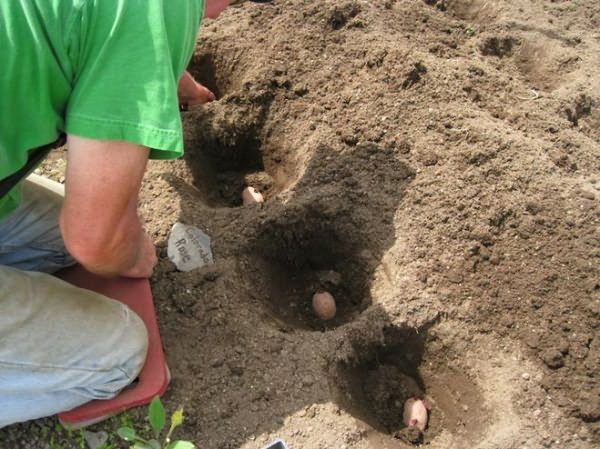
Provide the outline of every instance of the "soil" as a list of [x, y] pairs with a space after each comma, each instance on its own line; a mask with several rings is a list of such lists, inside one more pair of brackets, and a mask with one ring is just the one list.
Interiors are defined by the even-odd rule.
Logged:
[[[205, 21], [190, 70], [218, 95], [218, 101], [183, 114], [187, 151], [182, 161], [150, 163], [141, 197], [141, 212], [159, 250], [160, 262], [151, 282], [173, 380], [165, 399], [168, 408], [184, 405], [187, 419], [179, 435], [195, 441], [200, 448], [260, 448], [279, 436], [292, 448], [406, 448], [418, 443], [433, 448], [594, 448], [600, 442], [600, 4], [595, 0], [561, 1], [485, 0], [278, 0], [228, 9], [217, 21]], [[215, 265], [186, 273], [178, 272], [167, 257], [166, 243], [171, 226], [178, 221], [198, 227], [212, 237]], [[402, 424], [403, 402], [410, 397], [426, 397], [431, 404], [429, 427], [421, 433]], [[311, 295], [322, 287], [335, 295], [338, 311], [335, 320], [322, 322], [312, 313]], [[241, 190], [250, 184], [265, 194], [265, 203], [241, 207]]]

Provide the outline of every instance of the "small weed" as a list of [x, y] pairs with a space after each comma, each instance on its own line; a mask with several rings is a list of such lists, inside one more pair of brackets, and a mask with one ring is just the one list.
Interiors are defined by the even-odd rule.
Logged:
[[87, 444], [85, 439], [84, 432], [83, 430], [79, 430], [79, 431], [76, 437], [76, 441], [78, 446], [78, 449], [85, 449], [87, 448]]
[[97, 449], [117, 449], [115, 448], [117, 447], [112, 444], [107, 442], [98, 447]]
[[50, 439], [49, 444], [50, 449], [65, 449], [65, 447], [58, 441], [56, 436], [55, 435], [51, 435]]
[[127, 412], [123, 412], [123, 413], [119, 415], [120, 423], [120, 427], [133, 427], [133, 422], [131, 417], [129, 413]]
[[466, 35], [469, 36], [473, 36], [476, 32], [475, 26], [469, 25], [464, 30]]
[[130, 449], [195, 449], [195, 445], [191, 442], [182, 440], [171, 441], [171, 436], [174, 430], [182, 424], [184, 417], [182, 408], [177, 409], [172, 415], [170, 426], [163, 443], [160, 442], [162, 434], [166, 424], [166, 413], [163, 405], [157, 395], [150, 404], [148, 414], [149, 421], [153, 432], [153, 438], [149, 439], [145, 439], [138, 435], [135, 429], [130, 426], [124, 426], [118, 429], [117, 434], [124, 440], [131, 443]]

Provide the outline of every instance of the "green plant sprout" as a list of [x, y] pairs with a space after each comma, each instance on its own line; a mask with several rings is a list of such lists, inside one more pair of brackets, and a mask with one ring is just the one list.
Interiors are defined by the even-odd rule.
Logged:
[[467, 36], [472, 36], [475, 34], [476, 30], [474, 26], [472, 25], [468, 25], [465, 29], [465, 34], [469, 35]]
[[133, 427], [133, 421], [130, 414], [126, 411], [118, 415], [118, 416], [120, 423], [120, 427]]
[[195, 449], [195, 445], [192, 442], [183, 440], [171, 441], [171, 436], [174, 430], [183, 423], [184, 416], [182, 408], [178, 408], [172, 415], [169, 429], [163, 443], [160, 442], [160, 437], [166, 425], [166, 412], [159, 397], [156, 395], [149, 405], [148, 418], [154, 434], [154, 438], [147, 440], [137, 435], [136, 430], [128, 426], [123, 426], [117, 430], [117, 434], [124, 440], [131, 443], [130, 449]]
[[51, 435], [49, 445], [50, 449], [65, 449], [63, 445], [58, 441], [55, 435]]

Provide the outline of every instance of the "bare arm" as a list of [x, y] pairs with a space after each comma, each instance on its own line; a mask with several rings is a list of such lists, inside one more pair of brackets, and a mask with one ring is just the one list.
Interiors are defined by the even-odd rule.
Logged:
[[209, 18], [214, 19], [225, 9], [229, 6], [231, 0], [206, 0], [205, 5], [205, 17]]
[[68, 156], [65, 199], [60, 219], [61, 231], [67, 248], [76, 260], [92, 272], [106, 276], [121, 275], [135, 277], [149, 277], [156, 262], [155, 249], [149, 237], [142, 228], [137, 212], [138, 195], [149, 152], [147, 148], [132, 143], [93, 140], [75, 136], [68, 136]]

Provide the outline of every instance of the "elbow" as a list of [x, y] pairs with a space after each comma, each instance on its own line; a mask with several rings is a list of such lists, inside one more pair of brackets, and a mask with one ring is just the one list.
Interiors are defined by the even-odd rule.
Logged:
[[71, 232], [63, 233], [65, 246], [69, 253], [75, 260], [89, 271], [97, 274], [109, 276], [117, 274], [119, 270], [114, 266], [114, 262], [100, 245], [97, 244], [97, 240], [93, 238]]
[[123, 245], [118, 236], [103, 232], [71, 222], [61, 216], [60, 225], [61, 231], [66, 249], [74, 259], [89, 271], [100, 275], [109, 276], [117, 275], [123, 268], [125, 261], [120, 260], [119, 253], [116, 248]]

